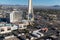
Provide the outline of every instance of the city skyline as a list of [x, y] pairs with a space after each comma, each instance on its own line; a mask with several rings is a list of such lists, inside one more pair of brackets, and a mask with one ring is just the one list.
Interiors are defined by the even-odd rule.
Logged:
[[[60, 5], [60, 0], [56, 1], [58, 0], [33, 0], [33, 5], [44, 5], [48, 6], [55, 5]], [[0, 0], [0, 4], [12, 5], [28, 5], [28, 0]]]

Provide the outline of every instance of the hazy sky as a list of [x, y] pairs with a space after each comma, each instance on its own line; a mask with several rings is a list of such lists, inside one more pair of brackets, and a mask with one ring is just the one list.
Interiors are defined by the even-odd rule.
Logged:
[[[60, 5], [60, 0], [33, 0], [33, 5]], [[6, 4], [15, 5], [19, 4], [17, 5], [28, 5], [28, 0], [0, 0], [0, 4]]]

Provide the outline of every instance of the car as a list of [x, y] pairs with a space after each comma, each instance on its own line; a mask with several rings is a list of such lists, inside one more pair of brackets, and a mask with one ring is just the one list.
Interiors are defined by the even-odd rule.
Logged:
[[32, 34], [34, 35], [38, 38], [40, 38], [40, 35], [36, 33]]
[[45, 35], [44, 34], [40, 32], [36, 33], [39, 34], [41, 37]]
[[41, 28], [40, 24], [39, 26], [37, 26], [34, 28], [40, 29]]

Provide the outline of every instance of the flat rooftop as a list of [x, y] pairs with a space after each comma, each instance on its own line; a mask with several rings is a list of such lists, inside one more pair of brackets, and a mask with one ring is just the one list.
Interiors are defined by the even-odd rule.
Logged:
[[2, 39], [5, 40], [21, 40], [16, 37], [13, 37], [8, 39]]

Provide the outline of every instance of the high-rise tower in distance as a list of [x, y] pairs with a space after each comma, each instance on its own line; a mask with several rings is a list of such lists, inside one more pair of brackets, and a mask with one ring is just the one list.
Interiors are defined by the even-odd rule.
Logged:
[[32, 0], [28, 0], [28, 7], [29, 5], [28, 12], [28, 20], [30, 21], [34, 21], [34, 16], [33, 11]]

